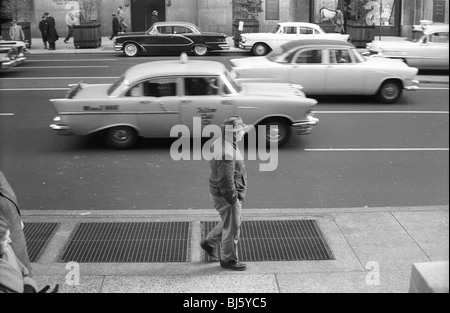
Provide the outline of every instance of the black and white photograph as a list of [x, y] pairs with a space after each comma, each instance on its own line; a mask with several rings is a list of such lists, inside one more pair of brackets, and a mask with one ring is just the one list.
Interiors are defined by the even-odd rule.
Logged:
[[0, 293], [149, 294], [152, 302], [174, 312], [224, 311], [284, 312], [300, 301], [294, 294], [350, 294], [449, 293], [449, 0], [0, 0]]

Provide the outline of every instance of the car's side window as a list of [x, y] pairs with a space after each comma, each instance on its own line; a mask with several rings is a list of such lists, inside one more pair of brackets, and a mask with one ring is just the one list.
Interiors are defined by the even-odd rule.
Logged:
[[287, 34], [297, 34], [297, 27], [284, 27], [284, 33]]
[[449, 33], [447, 32], [438, 32], [440, 33], [435, 33], [430, 35], [430, 42], [439, 43], [449, 43]]
[[172, 34], [172, 27], [170, 26], [161, 26], [159, 27], [158, 28], [158, 32], [161, 34]]
[[332, 63], [336, 64], [336, 63], [340, 64], [344, 63], [345, 64], [352, 63], [352, 58], [351, 58], [349, 50], [345, 49], [331, 49], [330, 52], [330, 63]]
[[322, 62], [322, 50], [314, 49], [310, 50], [304, 50], [300, 52], [297, 56], [296, 61], [295, 63], [300, 64], [321, 64]]
[[180, 26], [175, 26], [174, 29], [174, 34], [185, 34], [192, 33], [192, 30], [186, 27]]
[[190, 96], [219, 95], [220, 86], [218, 77], [187, 77], [184, 79], [185, 85], [185, 95]]
[[310, 35], [314, 33], [314, 29], [306, 27], [300, 27], [300, 34]]
[[177, 92], [176, 83], [176, 78], [158, 78], [138, 83], [130, 88], [126, 95], [126, 96], [131, 97], [163, 97], [176, 96]]

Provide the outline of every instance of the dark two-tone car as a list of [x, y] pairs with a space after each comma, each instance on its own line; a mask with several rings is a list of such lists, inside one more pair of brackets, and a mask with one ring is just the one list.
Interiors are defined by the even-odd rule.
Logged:
[[218, 33], [208, 32], [201, 31], [199, 27], [194, 24], [186, 22], [156, 22], [147, 32], [136, 32], [119, 34], [116, 38], [114, 44], [115, 51], [122, 51], [126, 56], [133, 57], [141, 53], [180, 53], [184, 52], [189, 53], [191, 52], [199, 56], [203, 56], [212, 50], [229, 50], [230, 48], [226, 40], [227, 35]]

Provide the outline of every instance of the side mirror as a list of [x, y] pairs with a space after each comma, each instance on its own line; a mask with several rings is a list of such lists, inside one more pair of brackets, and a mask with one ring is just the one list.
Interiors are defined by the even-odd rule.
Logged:
[[370, 57], [371, 55], [371, 53], [367, 51], [366, 52], [362, 52], [361, 55], [365, 57]]

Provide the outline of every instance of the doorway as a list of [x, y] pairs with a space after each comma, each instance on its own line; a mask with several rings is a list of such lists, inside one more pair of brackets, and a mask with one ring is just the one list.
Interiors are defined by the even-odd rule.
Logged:
[[135, 0], [131, 2], [131, 11], [132, 31], [135, 32], [147, 31], [150, 27], [151, 23], [151, 17], [154, 10], [158, 11], [158, 17], [159, 21], [166, 21], [166, 13], [165, 0]]

